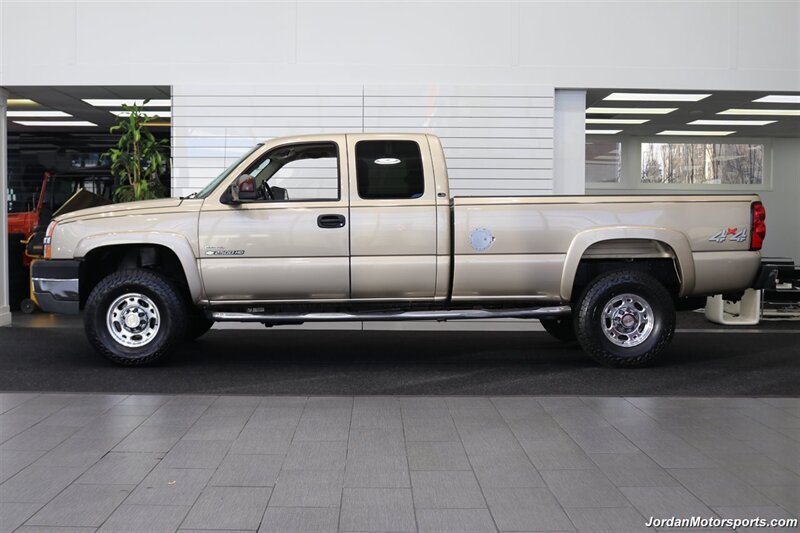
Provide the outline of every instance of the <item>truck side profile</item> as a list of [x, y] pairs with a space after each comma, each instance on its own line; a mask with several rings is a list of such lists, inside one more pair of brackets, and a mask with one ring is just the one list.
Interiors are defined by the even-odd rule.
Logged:
[[268, 326], [318, 321], [435, 320], [506, 317], [540, 319], [546, 330], [562, 340], [576, 340], [591, 357], [605, 365], [625, 367], [643, 366], [661, 357], [673, 334], [676, 308], [695, 308], [704, 295], [738, 293], [752, 286], [761, 264], [760, 248], [766, 232], [764, 211], [757, 195], [629, 196], [452, 197], [440, 139], [428, 134], [342, 134], [275, 138], [255, 147], [198, 193], [191, 196], [90, 208], [58, 217], [49, 226], [44, 246], [47, 259], [33, 264], [34, 289], [40, 306], [49, 312], [83, 312], [88, 339], [102, 355], [120, 364], [140, 365], [161, 359], [181, 342], [204, 334], [215, 321], [261, 322]]

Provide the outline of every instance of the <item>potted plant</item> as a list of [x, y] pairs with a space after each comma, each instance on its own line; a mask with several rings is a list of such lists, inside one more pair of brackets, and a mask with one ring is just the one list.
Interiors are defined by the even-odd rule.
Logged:
[[114, 201], [123, 202], [160, 198], [165, 196], [166, 189], [161, 181], [160, 177], [166, 170], [165, 148], [168, 144], [168, 139], [157, 140], [147, 126], [148, 122], [158, 119], [157, 112], [149, 114], [138, 105], [122, 105], [124, 110], [128, 112], [127, 116], [118, 116], [118, 123], [110, 128], [110, 133], [120, 133], [120, 138], [116, 146], [105, 153], [111, 162], [111, 172], [120, 180], [114, 194]]

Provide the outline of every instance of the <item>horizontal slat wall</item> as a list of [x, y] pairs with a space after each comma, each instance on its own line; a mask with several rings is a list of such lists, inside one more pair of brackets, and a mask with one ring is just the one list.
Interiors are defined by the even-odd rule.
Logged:
[[364, 87], [364, 130], [370, 132], [399, 131], [418, 131], [436, 134], [441, 138], [447, 160], [452, 195], [464, 196], [485, 195], [531, 195], [552, 194], [553, 143], [553, 108], [554, 92], [552, 88], [517, 86], [453, 86], [431, 85], [409, 86], [368, 86]]
[[383, 132], [431, 132], [441, 137], [445, 149], [453, 195], [529, 195], [552, 194], [553, 128], [553, 89], [521, 86], [445, 86], [439, 85], [353, 86], [201, 85], [173, 86], [172, 133], [173, 195], [183, 195], [199, 190], [223, 169], [256, 143], [272, 137], [310, 133]]
[[359, 85], [349, 86], [334, 85], [328, 86], [228, 85], [173, 86], [172, 111], [172, 194], [178, 196], [197, 191], [254, 145], [272, 137], [306, 134], [360, 132], [362, 128], [363, 87]]

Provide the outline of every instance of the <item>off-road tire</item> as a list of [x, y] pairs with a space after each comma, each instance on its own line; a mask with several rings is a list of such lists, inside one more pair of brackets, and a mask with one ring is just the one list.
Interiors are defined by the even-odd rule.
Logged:
[[192, 341], [200, 337], [206, 333], [211, 329], [215, 322], [207, 317], [204, 311], [191, 305], [188, 312], [188, 320], [185, 337], [185, 341]]
[[558, 317], [556, 318], [540, 319], [540, 322], [544, 328], [551, 336], [560, 341], [565, 342], [572, 342], [576, 341], [576, 335], [574, 327], [574, 322], [572, 317]]
[[[128, 366], [140, 366], [150, 364], [162, 359], [170, 353], [185, 337], [187, 326], [187, 311], [183, 296], [179, 290], [170, 280], [155, 272], [142, 269], [116, 271], [99, 282], [90, 293], [84, 309], [84, 324], [87, 337], [92, 345], [103, 357], [117, 364]], [[152, 340], [146, 345], [134, 348], [116, 342], [109, 332], [106, 324], [108, 308], [116, 298], [128, 292], [140, 293], [150, 298], [158, 309], [160, 317], [159, 329]]]
[[[650, 365], [661, 357], [672, 338], [675, 326], [675, 312], [673, 298], [660, 282], [652, 276], [643, 272], [628, 270], [621, 270], [600, 275], [587, 286], [578, 300], [573, 313], [577, 338], [584, 351], [596, 361], [605, 366], [621, 368], [632, 368]], [[653, 320], [653, 327], [648, 337], [637, 346], [623, 347], [615, 344], [604, 334], [602, 317], [604, 306], [614, 297], [622, 294], [633, 294], [647, 301], [652, 310]]]

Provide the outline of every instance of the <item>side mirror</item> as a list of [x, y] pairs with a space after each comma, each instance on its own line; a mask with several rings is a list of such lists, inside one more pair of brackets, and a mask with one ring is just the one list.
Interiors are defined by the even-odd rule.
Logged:
[[257, 198], [255, 187], [255, 179], [253, 176], [246, 174], [242, 174], [235, 179], [221, 199], [223, 203], [238, 204], [244, 202], [256, 200]]

